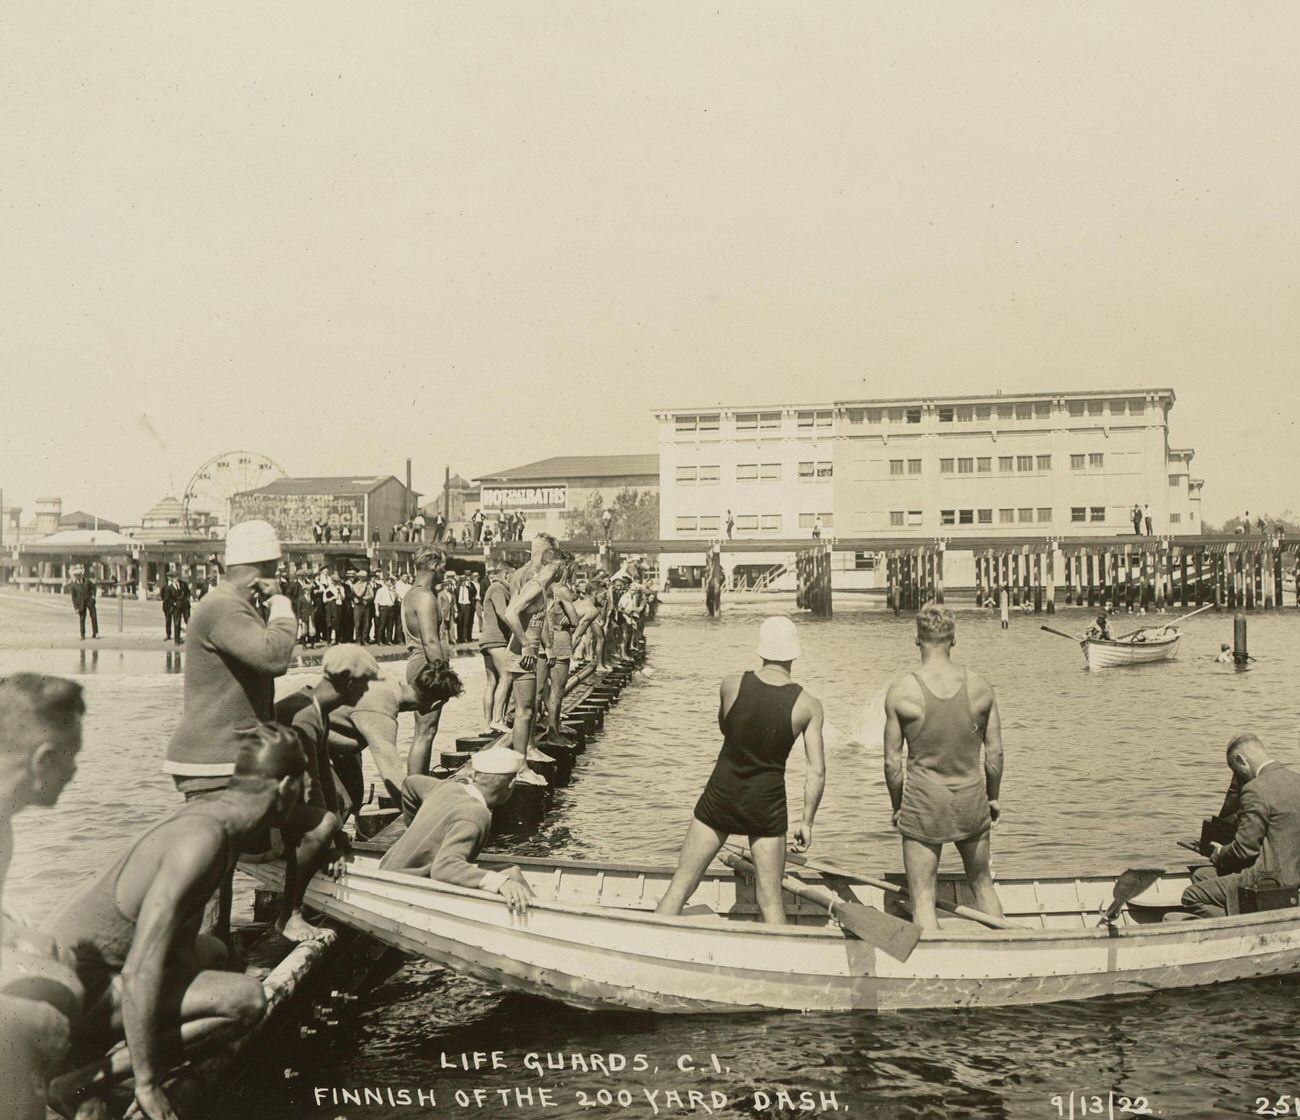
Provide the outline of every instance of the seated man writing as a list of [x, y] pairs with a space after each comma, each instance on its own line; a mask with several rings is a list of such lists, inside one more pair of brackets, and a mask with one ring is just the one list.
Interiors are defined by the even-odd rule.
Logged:
[[252, 1029], [262, 1019], [266, 1004], [262, 984], [253, 977], [221, 970], [226, 947], [213, 936], [198, 933], [206, 902], [228, 874], [240, 852], [264, 850], [271, 826], [286, 828], [302, 794], [306, 760], [294, 734], [285, 727], [263, 724], [237, 757], [233, 777], [219, 796], [190, 804], [171, 817], [150, 827], [105, 873], [70, 898], [47, 919], [46, 928], [60, 946], [73, 955], [85, 995], [84, 1012], [72, 1030], [80, 1061], [122, 1037], [127, 1042], [91, 1064], [53, 1080], [49, 1092], [71, 1115], [79, 1090], [134, 1075], [136, 1100], [145, 1117], [161, 1120], [175, 1115], [162, 1088], [163, 1074], [196, 1048], [227, 1041]]
[[[1300, 885], [1300, 776], [1272, 758], [1258, 737], [1249, 732], [1235, 737], [1227, 747], [1227, 761], [1239, 787], [1234, 840], [1229, 844], [1213, 847], [1210, 856], [1212, 867], [1195, 870], [1192, 884], [1183, 893], [1182, 906], [1200, 918], [1216, 918], [1239, 912], [1237, 893], [1239, 888], [1270, 880], [1287, 887]], [[1231, 788], [1222, 815], [1230, 813], [1233, 799]]]
[[524, 912], [533, 896], [517, 866], [500, 871], [482, 869], [473, 863], [491, 835], [492, 808], [509, 800], [517, 776], [524, 764], [523, 755], [507, 747], [491, 747], [475, 753], [470, 760], [471, 780], [466, 782], [451, 778], [440, 780], [424, 775], [409, 776], [402, 791], [403, 812], [409, 828], [381, 859], [379, 869], [423, 875], [440, 882], [501, 894], [512, 911]]

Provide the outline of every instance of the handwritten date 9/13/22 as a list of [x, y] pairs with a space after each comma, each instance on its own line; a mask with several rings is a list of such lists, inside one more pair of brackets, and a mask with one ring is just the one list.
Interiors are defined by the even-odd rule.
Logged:
[[1111, 1120], [1117, 1117], [1158, 1115], [1151, 1107], [1147, 1098], [1143, 1096], [1124, 1096], [1111, 1091], [1104, 1094], [1094, 1094], [1072, 1091], [1067, 1094], [1057, 1094], [1052, 1096], [1049, 1103], [1056, 1109], [1056, 1115], [1064, 1120], [1082, 1120], [1087, 1117], [1100, 1117]]

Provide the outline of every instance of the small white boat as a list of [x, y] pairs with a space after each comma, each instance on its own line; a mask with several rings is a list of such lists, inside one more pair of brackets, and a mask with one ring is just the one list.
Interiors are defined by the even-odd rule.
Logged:
[[[846, 932], [821, 908], [786, 894], [789, 926], [759, 924], [751, 886], [728, 871], [709, 871], [691, 902], [709, 907], [700, 915], [660, 918], [653, 909], [671, 876], [670, 867], [522, 858], [508, 860], [520, 866], [538, 899], [525, 916], [513, 916], [498, 896], [377, 869], [378, 854], [359, 852], [343, 865], [336, 880], [319, 875], [306, 895], [310, 906], [381, 941], [489, 982], [584, 1008], [629, 1008], [665, 1013], [736, 1012], [755, 1010], [851, 1011], [1032, 1004], [1209, 984], [1300, 970], [1300, 907], [1203, 921], [1161, 921], [1178, 903], [1189, 876], [1167, 875], [1127, 905], [1111, 926], [1098, 927], [1098, 911], [1111, 901], [1116, 876], [1003, 879], [997, 886], [1008, 917], [1026, 929], [1006, 931], [943, 916], [939, 934], [925, 934], [904, 963]], [[900, 914], [878, 888], [828, 880], [842, 896]], [[975, 902], [963, 879], [943, 877], [940, 896], [965, 905]], [[279, 886], [281, 865], [263, 864], [245, 868], [266, 885]]]
[[1108, 639], [1087, 638], [1080, 642], [1089, 669], [1094, 670], [1111, 667], [1138, 665], [1170, 660], [1175, 657], [1181, 636], [1178, 630], [1171, 627], [1159, 627], [1140, 631], [1121, 639]]

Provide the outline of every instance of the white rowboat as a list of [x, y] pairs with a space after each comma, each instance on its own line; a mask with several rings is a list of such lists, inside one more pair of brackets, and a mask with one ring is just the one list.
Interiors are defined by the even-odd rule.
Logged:
[[[524, 916], [512, 915], [499, 896], [378, 869], [378, 855], [359, 851], [341, 868], [338, 879], [317, 876], [306, 901], [332, 918], [398, 948], [501, 986], [588, 1009], [617, 1008], [669, 1013], [734, 1012], [754, 1010], [849, 1011], [1030, 1004], [1202, 985], [1300, 970], [1300, 907], [1205, 921], [1160, 922], [1177, 905], [1188, 876], [1168, 875], [1121, 911], [1114, 926], [1098, 928], [1098, 910], [1110, 901], [1116, 876], [1004, 879], [997, 885], [1008, 917], [1027, 927], [1024, 931], [992, 930], [961, 919], [943, 919], [941, 933], [924, 935], [907, 962], [897, 961], [844, 931], [820, 908], [786, 895], [789, 926], [759, 924], [751, 886], [728, 872], [710, 871], [691, 900], [710, 909], [701, 916], [659, 917], [652, 910], [671, 877], [670, 867], [522, 858], [506, 861], [520, 865], [538, 900]], [[846, 897], [898, 913], [879, 889], [834, 879], [824, 881]], [[939, 885], [943, 897], [969, 906], [975, 901], [963, 879], [944, 877]], [[279, 886], [281, 864], [258, 864], [245, 869], [267, 886]]]
[[1181, 635], [1170, 627], [1169, 633], [1140, 640], [1143, 634], [1151, 634], [1159, 631], [1140, 631], [1131, 637], [1117, 640], [1085, 639], [1080, 643], [1089, 669], [1094, 670], [1105, 668], [1146, 664], [1174, 659]]

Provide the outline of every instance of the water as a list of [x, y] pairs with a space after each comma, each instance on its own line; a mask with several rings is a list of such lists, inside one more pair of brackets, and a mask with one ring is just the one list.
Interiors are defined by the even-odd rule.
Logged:
[[[355, 1017], [309, 1052], [290, 1047], [276, 1066], [302, 1072], [241, 1085], [236, 1105], [246, 1117], [411, 1117], [431, 1114], [426, 1106], [354, 1105], [328, 1095], [341, 1086], [434, 1091], [437, 1114], [653, 1117], [648, 1091], [664, 1116], [687, 1110], [690, 1090], [725, 1094], [724, 1116], [755, 1115], [755, 1091], [780, 1116], [778, 1090], [828, 1092], [853, 1116], [1068, 1116], [1069, 1092], [1145, 1098], [1167, 1117], [1253, 1114], [1256, 1098], [1294, 1092], [1287, 1078], [1300, 1069], [1300, 980], [1285, 978], [1208, 989], [1038, 1008], [871, 1015], [652, 1016], [584, 1013], [516, 996], [414, 961], [364, 1001]], [[1152, 667], [1087, 674], [1077, 646], [1041, 632], [1032, 616], [1016, 616], [1008, 633], [983, 613], [960, 613], [956, 657], [985, 673], [997, 687], [1006, 743], [1003, 820], [993, 835], [995, 865], [1001, 874], [1116, 871], [1129, 864], [1179, 866], [1186, 854], [1172, 844], [1217, 808], [1228, 779], [1222, 750], [1231, 734], [1252, 728], [1283, 762], [1300, 768], [1291, 672], [1300, 651], [1300, 629], [1291, 614], [1250, 618], [1251, 649], [1259, 661], [1245, 674], [1212, 662], [1232, 623], [1219, 615], [1189, 621], [1178, 662]], [[718, 748], [717, 680], [724, 671], [748, 666], [762, 608], [732, 607], [716, 621], [694, 607], [668, 607], [651, 633], [651, 672], [630, 687], [538, 834], [515, 847], [523, 853], [671, 862]], [[179, 710], [180, 684], [159, 653], [128, 655], [128, 663], [107, 652], [85, 680], [90, 708], [82, 771], [56, 811], [20, 817], [19, 855], [6, 897], [39, 915], [105, 861], [123, 839], [178, 802], [156, 765]], [[887, 614], [842, 612], [833, 619], [799, 624], [805, 656], [795, 676], [823, 700], [830, 723], [827, 791], [818, 818], [814, 852], [877, 870], [900, 866], [878, 751], [851, 746], [846, 737], [861, 722], [864, 703], [916, 659], [911, 623]], [[467, 694], [449, 715], [448, 736], [478, 723], [476, 666], [466, 660]], [[440, 1070], [440, 1055], [501, 1050], [505, 1070]], [[648, 1069], [609, 1074], [591, 1068], [593, 1055], [643, 1056]], [[529, 1053], [588, 1066], [536, 1075], [523, 1066]], [[42, 669], [77, 673], [77, 652], [43, 651]], [[793, 817], [802, 796], [802, 761], [794, 758], [789, 783]], [[1062, 611], [1055, 626], [1081, 630], [1086, 612]], [[503, 1103], [496, 1093], [530, 1089], [535, 1104]], [[553, 1091], [553, 1108], [536, 1104], [541, 1086]], [[677, 1069], [684, 1055], [698, 1072]], [[664, 1096], [675, 1088], [684, 1107]]]

